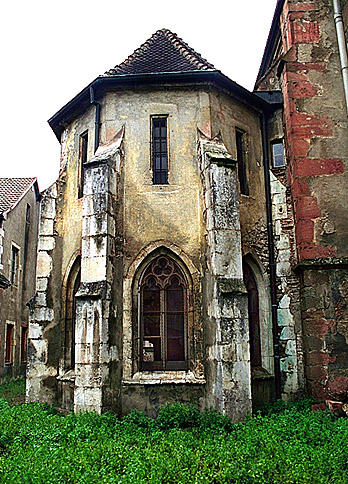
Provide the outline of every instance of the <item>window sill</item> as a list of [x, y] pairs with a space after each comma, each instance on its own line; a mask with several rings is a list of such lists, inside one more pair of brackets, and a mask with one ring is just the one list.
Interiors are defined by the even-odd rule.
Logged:
[[202, 378], [197, 378], [192, 371], [152, 371], [154, 372], [146, 371], [135, 373], [131, 379], [124, 379], [122, 383], [125, 385], [141, 385], [176, 384], [196, 384], [200, 385], [206, 383], [206, 380]]

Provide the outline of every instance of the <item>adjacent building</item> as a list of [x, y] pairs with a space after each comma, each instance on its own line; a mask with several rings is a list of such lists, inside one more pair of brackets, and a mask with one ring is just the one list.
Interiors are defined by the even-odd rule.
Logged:
[[28, 302], [35, 294], [36, 253], [37, 249], [37, 231], [39, 215], [39, 190], [36, 178], [0, 178], [0, 381], [25, 375], [27, 356], [28, 318], [29, 313]]

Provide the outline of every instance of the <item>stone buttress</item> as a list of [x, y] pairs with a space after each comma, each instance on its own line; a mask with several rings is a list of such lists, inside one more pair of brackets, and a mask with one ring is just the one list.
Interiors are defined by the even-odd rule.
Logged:
[[110, 369], [114, 360], [118, 358], [119, 351], [111, 344], [110, 337], [114, 311], [112, 292], [113, 292], [115, 243], [115, 211], [118, 188], [120, 168], [122, 157], [120, 146], [123, 136], [122, 129], [109, 145], [100, 147], [93, 158], [84, 166], [83, 219], [81, 263], [81, 282], [79, 290], [76, 296], [76, 326], [74, 411], [95, 411], [100, 413], [104, 410], [117, 409], [118, 405], [119, 385], [111, 385], [111, 373]]
[[242, 256], [236, 161], [233, 160], [219, 137], [210, 140], [200, 133], [201, 173], [205, 199], [205, 215], [207, 231], [207, 274], [205, 284], [205, 297], [207, 301], [207, 324], [210, 328], [211, 340], [207, 342], [207, 355], [210, 386], [207, 390], [207, 404], [216, 408], [229, 416], [234, 420], [239, 420], [251, 412], [251, 390], [249, 336], [247, 292], [244, 285], [242, 271]]

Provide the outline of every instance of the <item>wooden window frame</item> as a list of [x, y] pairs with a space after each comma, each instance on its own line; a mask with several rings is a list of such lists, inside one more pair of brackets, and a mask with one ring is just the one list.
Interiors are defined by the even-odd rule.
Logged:
[[[152, 183], [154, 185], [169, 185], [169, 131], [168, 126], [169, 114], [161, 114], [163, 115], [157, 114], [159, 115], [150, 115], [150, 145], [151, 161]], [[166, 148], [167, 166], [167, 170], [155, 170], [155, 163], [154, 140], [154, 121], [157, 119], [164, 119], [166, 122]], [[166, 173], [166, 178], [165, 182], [161, 182], [161, 183], [156, 180], [156, 172], [160, 172], [162, 171]]]
[[249, 194], [249, 190], [247, 172], [247, 141], [248, 143], [247, 137], [247, 133], [243, 130], [237, 127], [235, 130], [236, 141], [237, 163], [238, 177], [240, 188], [241, 194], [248, 196]]
[[[150, 261], [143, 270], [139, 282], [138, 298], [139, 346], [139, 371], [166, 371], [187, 370], [189, 358], [188, 351], [188, 330], [189, 292], [189, 285], [183, 270], [177, 262], [167, 254], [161, 254]], [[174, 268], [174, 272], [170, 275], [170, 279], [174, 276], [180, 278], [183, 286], [183, 311], [168, 311], [166, 308], [166, 286], [161, 284], [160, 293], [160, 306], [158, 311], [153, 311], [160, 315], [160, 335], [154, 338], [160, 338], [161, 352], [161, 359], [156, 361], [144, 361], [144, 339], [143, 289], [145, 286], [145, 278], [149, 276], [148, 271], [151, 266], [156, 266], [156, 263], [162, 258], [168, 259]], [[168, 314], [183, 314], [183, 329], [184, 359], [179, 361], [174, 361], [168, 360], [168, 344], [169, 338], [167, 332]], [[147, 339], [151, 339], [150, 335]]]
[[78, 198], [82, 198], [83, 196], [84, 180], [84, 165], [87, 161], [88, 157], [88, 145], [89, 139], [88, 134], [88, 130], [87, 130], [81, 134], [79, 138], [79, 155], [78, 178]]
[[5, 338], [5, 365], [11, 365], [13, 364], [14, 356], [14, 345], [15, 325], [12, 323], [7, 323], [6, 325]]
[[[285, 159], [284, 144], [282, 139], [276, 139], [271, 141], [271, 149], [272, 167], [275, 169], [281, 169], [285, 167], [286, 163], [285, 164]], [[274, 153], [274, 146], [276, 146], [277, 145], [282, 145], [282, 154], [283, 164], [279, 165], [276, 165], [275, 163], [275, 159], [276, 157]]]

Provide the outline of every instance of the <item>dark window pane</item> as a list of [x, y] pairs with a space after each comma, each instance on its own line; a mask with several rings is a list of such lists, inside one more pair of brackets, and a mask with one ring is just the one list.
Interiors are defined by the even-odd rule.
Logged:
[[246, 167], [245, 144], [245, 133], [236, 129], [236, 138], [237, 156], [237, 160], [238, 176], [240, 185], [240, 189], [242, 194], [249, 195], [249, 191], [247, 182]]
[[144, 312], [148, 312], [159, 311], [160, 309], [160, 294], [159, 290], [147, 290], [145, 289], [143, 293], [143, 308]]
[[[148, 265], [142, 278], [141, 293], [141, 300], [142, 304], [141, 311], [141, 361], [142, 369], [183, 369], [185, 364], [186, 344], [185, 328], [187, 316], [185, 299], [187, 289], [184, 277], [180, 269], [172, 259], [164, 255], [160, 255]], [[161, 178], [164, 172], [160, 172]]]
[[143, 317], [144, 331], [144, 337], [149, 336], [160, 336], [160, 314], [158, 313], [144, 313]]
[[259, 310], [258, 288], [253, 274], [251, 269], [248, 264], [243, 264], [243, 273], [244, 281], [248, 294], [248, 308], [249, 326], [250, 348], [251, 367], [256, 367], [261, 366], [261, 338], [260, 333]]
[[184, 350], [184, 314], [167, 314], [167, 357], [168, 361], [182, 361], [185, 359]]
[[168, 174], [167, 151], [167, 118], [152, 118], [152, 158], [153, 180], [153, 184], [168, 184]]

